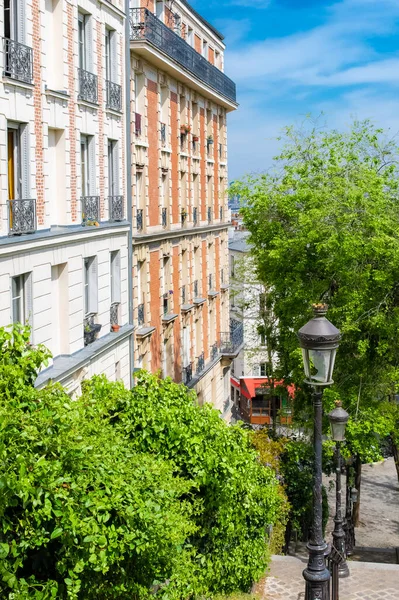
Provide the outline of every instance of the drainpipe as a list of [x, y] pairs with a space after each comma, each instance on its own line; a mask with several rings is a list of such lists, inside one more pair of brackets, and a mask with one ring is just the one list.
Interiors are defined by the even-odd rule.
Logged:
[[[130, 89], [130, 74], [131, 70], [130, 47], [130, 0], [125, 0], [125, 11], [126, 15], [125, 20], [125, 140], [126, 150], [125, 154], [126, 158], [126, 193], [127, 219], [130, 225], [128, 235], [128, 312], [129, 324], [133, 325], [133, 265], [132, 214], [131, 156], [131, 125], [130, 104], [131, 100]], [[133, 375], [134, 367], [134, 338], [133, 334], [129, 338], [129, 357], [130, 379], [130, 387], [134, 387], [134, 379]]]

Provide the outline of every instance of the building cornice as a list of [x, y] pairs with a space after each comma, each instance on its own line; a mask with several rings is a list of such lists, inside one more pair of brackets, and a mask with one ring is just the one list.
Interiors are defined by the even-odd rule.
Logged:
[[164, 230], [149, 234], [143, 234], [137, 235], [133, 234], [133, 245], [135, 246], [143, 244], [148, 244], [153, 242], [194, 236], [209, 233], [214, 233], [222, 231], [227, 231], [231, 224], [227, 223], [222, 223], [224, 224], [202, 226], [167, 231]]

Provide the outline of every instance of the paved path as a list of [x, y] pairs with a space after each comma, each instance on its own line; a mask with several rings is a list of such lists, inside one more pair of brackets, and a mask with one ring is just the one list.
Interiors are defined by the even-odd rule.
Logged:
[[[360, 509], [360, 527], [356, 528], [356, 545], [362, 547], [391, 548], [394, 553], [394, 548], [399, 547], [399, 485], [393, 457], [379, 463], [363, 465], [362, 470], [361, 500]], [[330, 519], [326, 531], [326, 539], [330, 542], [333, 525], [332, 518], [335, 512], [335, 490], [333, 486], [329, 492]], [[345, 503], [345, 476], [342, 480], [343, 490], [343, 500]], [[325, 477], [324, 482], [328, 485], [328, 480], [335, 481], [334, 477]]]
[[[351, 577], [340, 580], [340, 600], [399, 600], [399, 565], [381, 564], [358, 562], [349, 562]], [[307, 563], [299, 558], [288, 556], [274, 556], [271, 563], [270, 574], [258, 585], [256, 590], [262, 600], [304, 600], [304, 593], [305, 585], [302, 572]]]

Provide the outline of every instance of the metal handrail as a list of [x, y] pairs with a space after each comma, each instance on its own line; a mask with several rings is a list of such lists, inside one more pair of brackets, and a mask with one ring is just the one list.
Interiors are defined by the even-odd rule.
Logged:
[[122, 108], [122, 89], [121, 85], [115, 83], [107, 80], [106, 83], [106, 105], [108, 109], [114, 110], [120, 112]]
[[114, 196], [108, 196], [109, 206], [109, 220], [113, 222], [122, 221], [124, 220], [124, 197], [121, 195]]
[[5, 60], [3, 75], [27, 83], [33, 83], [33, 52], [31, 48], [14, 40], [6, 38], [4, 40], [4, 54]]
[[92, 221], [99, 222], [100, 220], [100, 196], [81, 196], [82, 208], [82, 222], [84, 223], [88, 221]]
[[89, 102], [95, 104], [98, 102], [98, 80], [97, 75], [94, 74], [81, 68], [78, 68], [79, 86], [79, 90], [78, 99]]
[[17, 235], [35, 232], [37, 228], [36, 217], [36, 199], [13, 199], [8, 201], [9, 235]]

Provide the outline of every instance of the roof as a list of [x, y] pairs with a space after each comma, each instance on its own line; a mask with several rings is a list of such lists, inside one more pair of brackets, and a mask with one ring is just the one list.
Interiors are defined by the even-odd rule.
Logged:
[[251, 247], [248, 243], [247, 240], [250, 234], [248, 231], [238, 231], [233, 233], [234, 234], [231, 240], [228, 245], [228, 249], [233, 251], [242, 252], [249, 252]]
[[183, 5], [198, 19], [209, 29], [221, 40], [224, 40], [224, 36], [213, 26], [205, 19], [191, 6], [187, 0], [179, 0], [181, 3]]

